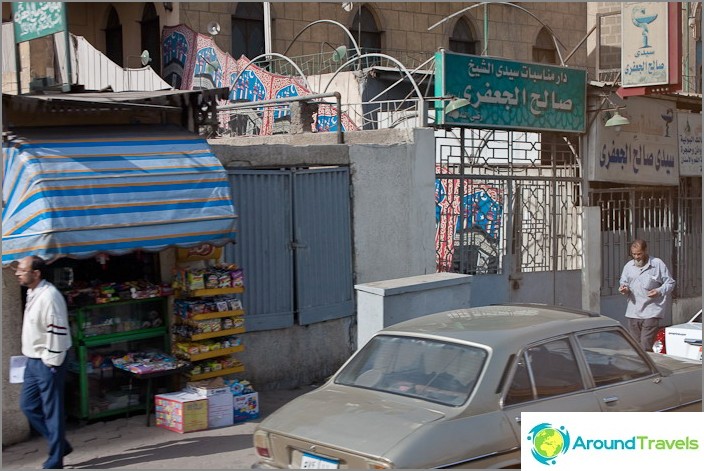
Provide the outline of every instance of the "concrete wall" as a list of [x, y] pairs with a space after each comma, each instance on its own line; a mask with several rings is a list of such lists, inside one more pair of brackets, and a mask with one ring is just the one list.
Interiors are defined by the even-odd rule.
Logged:
[[2, 268], [2, 373], [2, 442], [3, 446], [19, 442], [29, 437], [29, 425], [24, 415], [19, 409], [19, 398], [22, 384], [9, 384], [9, 360], [12, 355], [21, 355], [21, 340], [22, 320], [21, 289], [12, 269], [8, 268]]
[[[356, 284], [435, 272], [434, 222], [434, 138], [432, 129], [405, 130], [386, 130], [345, 133], [345, 145], [335, 144], [335, 134], [313, 134], [214, 139], [208, 143], [226, 168], [275, 168], [301, 166], [340, 165], [350, 166], [352, 191], [353, 261]], [[298, 386], [322, 380], [331, 375], [351, 354], [357, 347], [357, 325], [356, 316], [286, 329], [247, 333], [244, 338], [245, 351], [237, 356], [246, 366], [246, 378], [261, 390]]]

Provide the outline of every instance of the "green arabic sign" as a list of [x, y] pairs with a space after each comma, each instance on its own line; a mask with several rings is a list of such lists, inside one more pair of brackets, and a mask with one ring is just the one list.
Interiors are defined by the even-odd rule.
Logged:
[[[463, 100], [454, 102], [446, 100], [436, 102], [436, 123], [460, 127], [467, 127], [576, 132], [585, 132], [586, 114], [586, 70], [460, 54], [442, 51], [435, 54], [436, 69], [435, 96], [452, 97]], [[453, 103], [453, 109], [445, 112], [448, 103]]]
[[66, 29], [65, 5], [60, 2], [13, 2], [12, 7], [15, 37], [15, 42], [19, 43], [60, 32]]

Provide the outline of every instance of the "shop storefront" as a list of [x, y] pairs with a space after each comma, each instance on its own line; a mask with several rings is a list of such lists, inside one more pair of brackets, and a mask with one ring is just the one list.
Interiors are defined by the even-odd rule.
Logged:
[[[199, 91], [186, 95], [173, 93], [185, 103], [183, 107], [159, 104], [120, 105], [118, 110], [92, 103], [95, 122], [85, 123], [90, 105], [79, 106], [81, 114], [53, 115], [53, 125], [6, 127], [3, 137], [3, 244], [2, 259], [4, 283], [3, 338], [14, 337], [14, 341], [4, 342], [3, 356], [18, 355], [24, 292], [12, 284], [12, 265], [24, 256], [37, 255], [50, 261], [50, 280], [65, 294], [74, 344], [69, 355], [67, 412], [76, 418], [89, 420], [150, 408], [155, 394], [179, 390], [185, 380], [212, 378], [243, 369], [230, 354], [236, 352], [242, 341], [234, 334], [244, 332], [241, 305], [206, 303], [215, 297], [234, 300], [243, 289], [241, 269], [217, 266], [214, 252], [198, 257], [205, 250], [235, 242], [237, 219], [226, 172], [204, 139], [164, 116], [175, 111], [189, 128], [196, 128], [198, 113], [208, 108], [206, 99], [194, 100]], [[176, 334], [175, 300], [192, 296], [191, 285], [174, 285], [178, 274], [204, 274], [220, 272], [216, 291], [202, 291], [200, 313], [212, 331], [203, 336], [201, 356], [175, 355], [184, 340]], [[184, 335], [199, 340], [204, 326], [189, 318], [195, 326]], [[37, 123], [49, 121], [43, 113], [52, 107], [36, 107]], [[132, 124], [138, 114], [150, 124]], [[237, 316], [241, 329], [233, 328]], [[191, 373], [197, 365], [200, 376]], [[14, 389], [4, 388], [4, 397]], [[16, 119], [26, 125], [27, 117]]]

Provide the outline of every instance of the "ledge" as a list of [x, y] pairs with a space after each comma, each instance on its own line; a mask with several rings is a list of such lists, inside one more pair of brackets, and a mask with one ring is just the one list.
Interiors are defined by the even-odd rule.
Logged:
[[382, 296], [391, 296], [406, 293], [422, 291], [426, 291], [430, 289], [438, 289], [458, 285], [469, 284], [473, 276], [454, 273], [447, 273], [443, 272], [381, 281], [355, 285], [356, 290]]

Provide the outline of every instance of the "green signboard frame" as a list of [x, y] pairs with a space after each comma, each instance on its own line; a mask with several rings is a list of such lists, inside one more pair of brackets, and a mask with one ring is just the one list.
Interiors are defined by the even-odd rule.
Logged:
[[459, 127], [490, 128], [584, 133], [586, 128], [586, 70], [454, 53], [442, 50], [435, 54], [435, 96], [452, 98], [436, 101], [435, 120], [437, 124]]
[[19, 43], [46, 36], [66, 30], [66, 12], [65, 4], [61, 2], [12, 2], [12, 8], [15, 37], [15, 42]]

